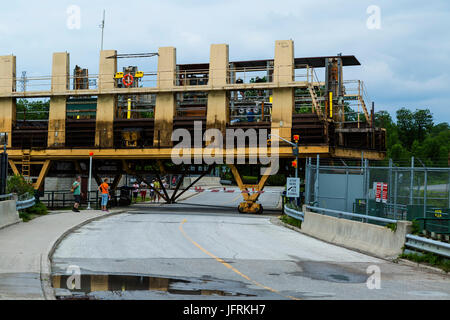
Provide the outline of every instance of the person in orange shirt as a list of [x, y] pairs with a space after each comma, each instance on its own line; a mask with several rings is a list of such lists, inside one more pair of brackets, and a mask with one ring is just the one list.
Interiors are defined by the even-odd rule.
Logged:
[[101, 205], [102, 211], [108, 212], [107, 207], [108, 200], [110, 200], [109, 187], [108, 183], [108, 178], [105, 178], [103, 182], [99, 187], [98, 189], [101, 193]]

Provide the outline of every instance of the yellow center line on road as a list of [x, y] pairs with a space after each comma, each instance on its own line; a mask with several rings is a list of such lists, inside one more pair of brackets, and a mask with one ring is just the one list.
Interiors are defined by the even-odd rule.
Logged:
[[278, 291], [270, 287], [264, 285], [252, 279], [248, 276], [242, 273], [238, 270], [222, 259], [218, 257], [212, 253], [203, 248], [203, 247], [187, 235], [183, 228], [183, 226], [187, 221], [187, 219], [185, 219], [179, 224], [179, 229], [183, 236], [203, 252], [217, 261], [243, 278], [250, 282], [259, 287], [261, 287], [267, 290], [280, 295], [280, 296], [294, 300], [301, 300], [301, 299], [290, 296], [286, 296], [282, 294]]

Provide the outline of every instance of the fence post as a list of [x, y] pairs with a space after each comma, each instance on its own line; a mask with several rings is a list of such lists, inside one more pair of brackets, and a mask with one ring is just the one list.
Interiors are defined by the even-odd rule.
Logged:
[[[389, 181], [388, 189], [389, 191], [389, 197], [390, 203], [392, 203], [392, 197], [393, 199], [392, 192], [392, 184], [393, 186], [392, 179], [392, 173], [393, 161], [390, 157], [389, 162], [389, 171], [388, 169]], [[392, 204], [391, 206], [390, 204], [389, 209], [389, 213], [392, 214], [393, 212]]]
[[427, 169], [424, 165], [424, 196], [424, 213], [424, 218], [426, 218], [426, 213], [427, 197]]
[[450, 170], [448, 170], [448, 206], [450, 209]]
[[369, 215], [369, 198], [370, 180], [370, 172], [369, 168], [368, 159], [365, 159], [365, 165], [364, 163], [366, 175], [366, 215]]
[[398, 187], [398, 168], [395, 172], [395, 177], [394, 186], [395, 184], [394, 191], [394, 217], [398, 216], [397, 215], [397, 205]]
[[305, 162], [305, 204], [309, 204], [309, 162], [310, 158], [307, 158]]
[[413, 205], [413, 193], [414, 175], [414, 156], [412, 156], [411, 159], [411, 164], [410, 181], [410, 193], [409, 198], [410, 196], [409, 203], [411, 205]]
[[345, 211], [348, 211], [348, 191], [349, 177], [349, 173], [347, 167], [346, 170], [346, 179], [345, 196], [344, 200], [345, 202]]
[[321, 156], [317, 155], [316, 162], [316, 174], [315, 189], [314, 200], [317, 206], [318, 204], [319, 206], [319, 195], [318, 197], [319, 189], [319, 167], [320, 157]]

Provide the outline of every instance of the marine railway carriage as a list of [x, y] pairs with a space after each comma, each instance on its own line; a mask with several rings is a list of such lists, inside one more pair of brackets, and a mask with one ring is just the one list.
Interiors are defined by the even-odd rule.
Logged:
[[[76, 65], [71, 76], [68, 52], [53, 53], [52, 74], [48, 77], [16, 77], [16, 56], [0, 56], [0, 132], [8, 133], [7, 144], [11, 170], [33, 180], [36, 189], [41, 189], [46, 176], [86, 174], [90, 152], [94, 154], [94, 177], [98, 180], [101, 175], [114, 175], [113, 188], [124, 173], [131, 174], [143, 180], [145, 172], [140, 168], [146, 166], [155, 174], [174, 172], [184, 175], [200, 165], [175, 166], [170, 162], [173, 144], [171, 140], [172, 131], [181, 127], [193, 132], [195, 122], [200, 122], [204, 131], [209, 128], [216, 128], [223, 132], [228, 128], [276, 131], [283, 138], [291, 142], [294, 135], [299, 135], [299, 160], [312, 156], [360, 159], [363, 153], [365, 159], [383, 159], [385, 154], [385, 129], [373, 127], [373, 103], [370, 110], [366, 107], [365, 90], [362, 81], [343, 80], [343, 67], [361, 65], [353, 55], [301, 58], [295, 58], [293, 40], [275, 41], [274, 59], [230, 62], [228, 44], [211, 44], [209, 63], [189, 64], [177, 64], [175, 47], [160, 47], [158, 53], [142, 54], [119, 54], [114, 50], [100, 51], [99, 73], [94, 75]], [[149, 72], [139, 70], [138, 65], [117, 70], [118, 59], [158, 56], [157, 71]], [[39, 117], [33, 117], [24, 110], [16, 109], [17, 99], [49, 99], [49, 109], [38, 111]], [[256, 203], [259, 193], [244, 193], [240, 211], [259, 212], [262, 208]], [[238, 166], [230, 165], [233, 174], [241, 190], [262, 190], [268, 176], [263, 175], [257, 185], [245, 185], [240, 178]], [[290, 145], [280, 140], [279, 154], [281, 171], [294, 156]], [[169, 197], [163, 189], [165, 201], [176, 201], [177, 195]], [[244, 148], [246, 158], [254, 151]], [[234, 155], [241, 151], [233, 148]]]

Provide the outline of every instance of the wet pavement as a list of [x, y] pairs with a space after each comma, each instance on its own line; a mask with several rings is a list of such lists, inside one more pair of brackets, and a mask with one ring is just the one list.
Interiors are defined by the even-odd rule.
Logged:
[[[195, 212], [194, 208], [188, 213], [151, 210], [137, 214], [124, 214], [88, 224], [66, 238], [55, 251], [52, 263], [56, 293], [60, 299], [281, 299], [450, 299], [450, 277], [444, 274], [382, 260], [323, 242], [271, 223], [270, 217], [199, 211]], [[67, 277], [71, 266], [79, 267], [81, 278], [80, 290], [68, 290]], [[372, 275], [369, 269], [375, 267], [380, 270], [381, 287], [370, 289], [367, 283]]]

